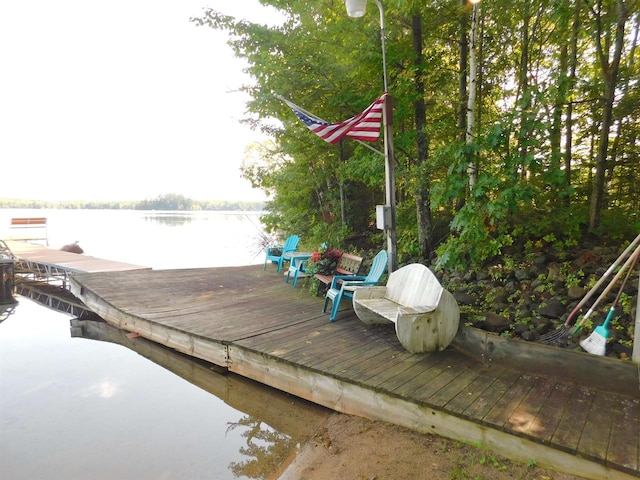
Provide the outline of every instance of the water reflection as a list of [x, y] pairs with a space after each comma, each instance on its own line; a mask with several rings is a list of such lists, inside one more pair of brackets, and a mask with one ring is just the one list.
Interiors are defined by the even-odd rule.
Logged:
[[167, 212], [165, 213], [160, 213], [144, 214], [143, 219], [147, 222], [156, 223], [162, 225], [172, 227], [179, 227], [191, 223], [194, 219], [193, 215], [189, 213], [182, 214], [175, 212]]
[[[126, 332], [118, 329], [102, 321], [73, 319], [71, 323], [71, 336], [120, 344], [136, 352], [217, 397], [233, 408], [245, 413], [238, 421], [228, 421], [226, 433], [237, 431], [245, 443], [238, 449], [244, 460], [230, 462], [228, 467], [235, 477], [257, 479], [274, 478], [274, 474], [280, 470], [286, 460], [292, 456], [298, 446], [313, 436], [327, 418], [328, 411], [321, 407], [231, 373], [225, 373], [221, 367], [189, 357], [140, 337], [128, 336]], [[120, 386], [103, 380], [90, 387], [94, 394], [107, 398], [115, 394]]]
[[230, 469], [237, 477], [243, 476], [254, 479], [264, 479], [277, 470], [295, 448], [297, 444], [296, 440], [289, 436], [271, 429], [261, 421], [250, 416], [245, 416], [238, 422], [230, 423], [228, 431], [238, 428], [244, 430], [240, 435], [246, 439], [246, 446], [241, 447], [240, 452], [249, 459], [239, 462], [231, 462]]
[[11, 315], [15, 312], [16, 304], [14, 303], [12, 304], [0, 304], [0, 323], [5, 320]]
[[229, 480], [250, 478], [265, 479], [275, 478], [283, 461], [296, 446], [312, 436], [328, 414], [324, 409], [237, 376], [220, 374], [217, 367], [199, 362], [141, 338], [128, 338], [125, 333], [102, 322], [84, 320], [73, 321], [70, 335], [68, 315], [44, 308], [23, 296], [13, 314], [0, 325], [0, 462], [3, 478], [61, 480], [86, 479], [204, 479]]

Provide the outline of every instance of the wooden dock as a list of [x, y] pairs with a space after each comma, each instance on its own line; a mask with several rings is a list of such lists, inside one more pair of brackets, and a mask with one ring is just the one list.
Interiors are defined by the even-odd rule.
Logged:
[[107, 260], [83, 254], [78, 254], [49, 248], [33, 243], [18, 241], [6, 240], [6, 244], [14, 255], [19, 259], [19, 268], [34, 273], [39, 273], [42, 277], [59, 278], [65, 278], [72, 273], [89, 272], [129, 271], [150, 268], [127, 263]]
[[385, 421], [429, 433], [483, 445], [510, 458], [593, 479], [640, 478], [640, 395], [613, 392], [608, 389], [572, 382], [572, 378], [547, 376], [540, 357], [540, 372], [517, 368], [516, 358], [508, 365], [482, 361], [453, 348], [434, 354], [410, 354], [399, 345], [392, 325], [369, 327], [358, 320], [350, 306], [346, 304], [332, 324], [322, 312], [323, 299], [311, 297], [305, 289], [294, 288], [270, 267], [264, 272], [261, 265], [231, 268], [83, 273], [71, 275], [71, 292], [99, 315], [113, 325], [186, 354], [212, 362], [238, 374], [338, 411]]
[[78, 317], [88, 317], [94, 313], [69, 292], [69, 276], [74, 273], [89, 272], [105, 272], [141, 270], [150, 268], [126, 263], [102, 259], [96, 257], [53, 249], [38, 244], [21, 241], [7, 240], [5, 243], [17, 259], [15, 267], [16, 279], [15, 291], [19, 294], [29, 298], [49, 308]]

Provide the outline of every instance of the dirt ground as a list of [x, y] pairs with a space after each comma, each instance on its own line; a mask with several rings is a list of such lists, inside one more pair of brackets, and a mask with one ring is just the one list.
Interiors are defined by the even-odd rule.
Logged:
[[330, 415], [325, 425], [310, 442], [305, 445], [285, 471], [279, 476], [278, 480], [316, 480], [337, 479], [360, 480], [438, 480], [442, 479], [499, 480], [515, 479], [530, 480], [576, 480], [581, 478], [537, 467], [533, 462], [529, 465], [513, 462], [485, 449], [437, 436], [421, 434], [401, 427], [357, 417], [335, 413]]

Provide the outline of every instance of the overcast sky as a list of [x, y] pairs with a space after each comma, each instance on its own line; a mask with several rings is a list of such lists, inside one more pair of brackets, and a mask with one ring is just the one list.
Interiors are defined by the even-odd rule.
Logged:
[[1, 2], [0, 13], [0, 197], [61, 200], [137, 200], [174, 192], [196, 199], [262, 199], [239, 174], [246, 146], [262, 138], [239, 124], [247, 98], [236, 89], [250, 80], [241, 72], [244, 64], [233, 56], [223, 33], [189, 23], [189, 17], [199, 16], [207, 5], [221, 12], [261, 22], [275, 21], [276, 15], [263, 9], [256, 0], [38, 0]]

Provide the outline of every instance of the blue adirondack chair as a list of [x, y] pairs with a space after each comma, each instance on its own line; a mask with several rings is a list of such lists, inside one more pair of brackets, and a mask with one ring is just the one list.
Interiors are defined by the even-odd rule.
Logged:
[[300, 274], [303, 273], [304, 275], [304, 265], [308, 259], [312, 256], [310, 253], [305, 253], [299, 254], [295, 253], [291, 255], [290, 264], [286, 277], [286, 283], [288, 283], [293, 273], [292, 287], [295, 287]]
[[374, 258], [368, 275], [364, 276], [354, 276], [340, 275], [334, 276], [330, 287], [326, 294], [323, 311], [326, 312], [328, 301], [332, 300], [332, 305], [330, 321], [334, 321], [337, 314], [340, 303], [343, 298], [353, 298], [353, 291], [360, 286], [376, 286], [386, 270], [388, 262], [388, 255], [386, 251], [382, 249]]
[[291, 235], [286, 240], [283, 246], [271, 247], [267, 248], [265, 261], [263, 270], [266, 270], [266, 266], [269, 261], [278, 265], [277, 271], [280, 272], [282, 268], [284, 261], [289, 261], [292, 253], [296, 251], [300, 240], [298, 235]]

